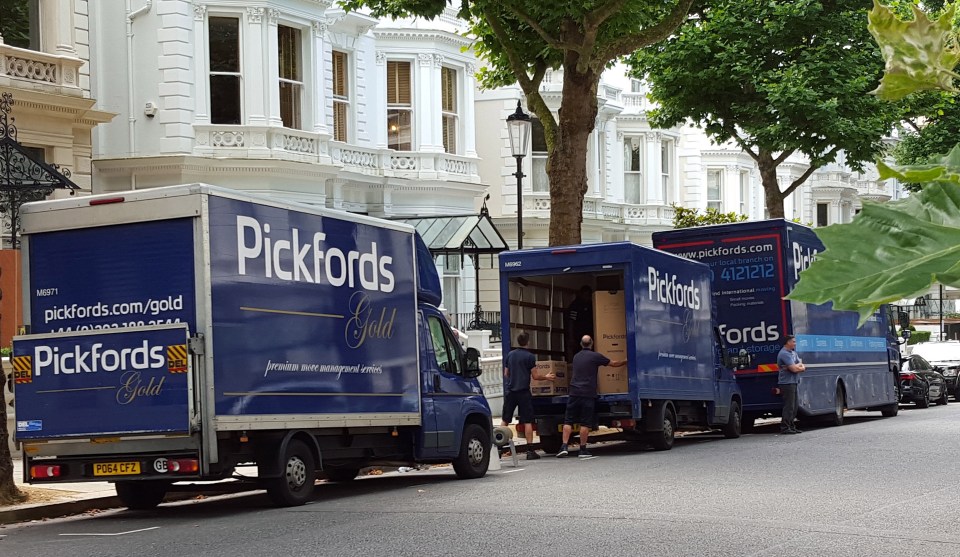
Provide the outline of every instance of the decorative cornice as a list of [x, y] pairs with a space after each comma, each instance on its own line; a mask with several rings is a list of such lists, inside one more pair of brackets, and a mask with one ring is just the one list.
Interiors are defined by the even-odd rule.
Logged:
[[381, 50], [377, 50], [375, 55], [376, 59], [376, 63], [378, 66], [382, 66], [386, 64], [387, 57], [385, 52]]
[[316, 36], [321, 37], [325, 35], [328, 28], [328, 23], [325, 21], [313, 21], [311, 25], [314, 33]]
[[207, 6], [202, 4], [194, 4], [193, 6], [194, 16], [195, 21], [202, 21], [206, 18]]
[[280, 10], [272, 8], [266, 10], [268, 18], [269, 25], [277, 25], [279, 20]]
[[426, 67], [430, 66], [433, 62], [433, 54], [421, 53], [417, 55], [418, 59], [418, 66], [422, 67]]
[[476, 72], [476, 65], [472, 62], [468, 62], [465, 67], [466, 71], [466, 72], [469, 76], [473, 76]]
[[254, 23], [261, 23], [264, 13], [264, 8], [256, 7], [249, 7], [246, 9], [249, 22]]
[[444, 56], [439, 54], [434, 54], [433, 57], [433, 65], [438, 68], [442, 67], [444, 59]]
[[473, 40], [460, 35], [433, 30], [409, 29], [384, 29], [379, 27], [374, 29], [374, 33], [378, 39], [409, 39], [415, 41], [432, 41], [454, 45], [458, 47], [465, 46], [469, 46], [473, 44]]

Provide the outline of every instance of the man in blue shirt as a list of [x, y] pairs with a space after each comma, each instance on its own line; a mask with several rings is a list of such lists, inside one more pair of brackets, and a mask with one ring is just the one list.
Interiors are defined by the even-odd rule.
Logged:
[[526, 460], [535, 460], [540, 458], [539, 454], [530, 447], [533, 441], [533, 430], [534, 412], [530, 387], [532, 377], [538, 380], [554, 380], [556, 375], [551, 372], [544, 375], [539, 375], [536, 370], [536, 357], [526, 349], [530, 335], [526, 332], [521, 332], [517, 337], [517, 347], [509, 352], [504, 362], [504, 381], [505, 385], [502, 416], [502, 425], [507, 426], [512, 422], [514, 411], [517, 410], [520, 424], [523, 429], [528, 448]]
[[579, 458], [593, 457], [587, 447], [589, 431], [597, 426], [597, 418], [595, 408], [597, 396], [598, 372], [600, 366], [621, 367], [627, 364], [626, 360], [614, 361], [593, 351], [593, 339], [588, 335], [583, 335], [580, 345], [581, 350], [573, 357], [568, 399], [564, 421], [561, 448], [556, 457], [561, 458], [569, 456], [568, 443], [572, 433], [572, 424], [580, 423], [580, 441]]
[[802, 433], [796, 427], [794, 423], [797, 413], [798, 403], [797, 392], [800, 375], [805, 371], [805, 367], [796, 351], [796, 338], [792, 335], [786, 335], [783, 347], [778, 354], [777, 361], [779, 369], [778, 382], [784, 402], [780, 434], [793, 434]]

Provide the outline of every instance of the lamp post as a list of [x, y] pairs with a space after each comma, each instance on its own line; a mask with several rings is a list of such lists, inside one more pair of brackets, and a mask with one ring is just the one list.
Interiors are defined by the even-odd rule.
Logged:
[[521, 101], [517, 100], [517, 110], [506, 118], [509, 135], [511, 154], [516, 159], [517, 169], [514, 175], [517, 180], [517, 214], [518, 230], [517, 249], [523, 249], [523, 223], [522, 180], [524, 176], [522, 172], [522, 159], [526, 156], [532, 124], [530, 116], [521, 109]]

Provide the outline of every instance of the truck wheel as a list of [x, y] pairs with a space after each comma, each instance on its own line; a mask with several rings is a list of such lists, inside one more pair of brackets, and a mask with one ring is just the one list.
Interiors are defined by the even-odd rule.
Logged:
[[165, 481], [120, 481], [115, 483], [115, 487], [117, 494], [123, 505], [132, 510], [146, 510], [154, 508], [162, 502], [169, 487], [169, 482]]
[[354, 479], [359, 475], [359, 468], [332, 468], [324, 471], [323, 474], [328, 480], [335, 482], [348, 482]]
[[549, 454], [554, 454], [559, 452], [562, 442], [562, 437], [559, 435], [540, 435], [540, 446], [543, 451]]
[[739, 438], [741, 434], [741, 409], [739, 401], [733, 400], [731, 404], [728, 422], [723, 426], [722, 431], [724, 437], [730, 439]]
[[661, 451], [669, 450], [673, 447], [675, 438], [675, 429], [676, 419], [672, 408], [668, 407], [664, 409], [663, 425], [662, 423], [663, 430], [659, 432], [653, 432], [650, 434], [649, 441], [654, 450]]
[[844, 391], [842, 387], [838, 385], [836, 390], [835, 401], [835, 407], [834, 414], [828, 417], [828, 425], [833, 426], [842, 426], [844, 421], [844, 411], [846, 407], [844, 396]]
[[308, 446], [300, 440], [294, 439], [288, 443], [283, 458], [280, 478], [269, 478], [267, 485], [268, 495], [277, 506], [296, 506], [303, 505], [311, 499], [314, 491], [316, 473], [314, 457]]
[[475, 424], [468, 424], [464, 430], [459, 454], [453, 462], [453, 467], [458, 477], [462, 479], [472, 479], [484, 476], [489, 466], [490, 450], [490, 435], [482, 426]]
[[881, 411], [881, 415], [884, 417], [894, 417], [898, 415], [899, 409], [899, 401], [885, 407]]

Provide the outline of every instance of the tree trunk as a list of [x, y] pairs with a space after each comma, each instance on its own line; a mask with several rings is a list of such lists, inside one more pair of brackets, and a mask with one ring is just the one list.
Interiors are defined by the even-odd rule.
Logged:
[[0, 407], [0, 506], [20, 502], [26, 500], [26, 495], [19, 490], [14, 482], [12, 455], [9, 449], [9, 433], [7, 429], [7, 405], [4, 386], [8, 379], [6, 373], [0, 370]]
[[549, 238], [549, 246], [580, 244], [581, 239], [583, 197], [587, 191], [587, 148], [589, 135], [593, 131], [598, 110], [596, 94], [600, 75], [592, 70], [579, 74], [576, 69], [576, 56], [571, 54], [564, 63], [564, 77], [561, 106], [559, 111], [557, 135], [547, 162], [547, 173], [549, 178], [551, 203]]
[[784, 206], [783, 202], [785, 197], [781, 191], [777, 176], [777, 166], [772, 157], [762, 152], [758, 164], [764, 195], [768, 218], [784, 218]]

